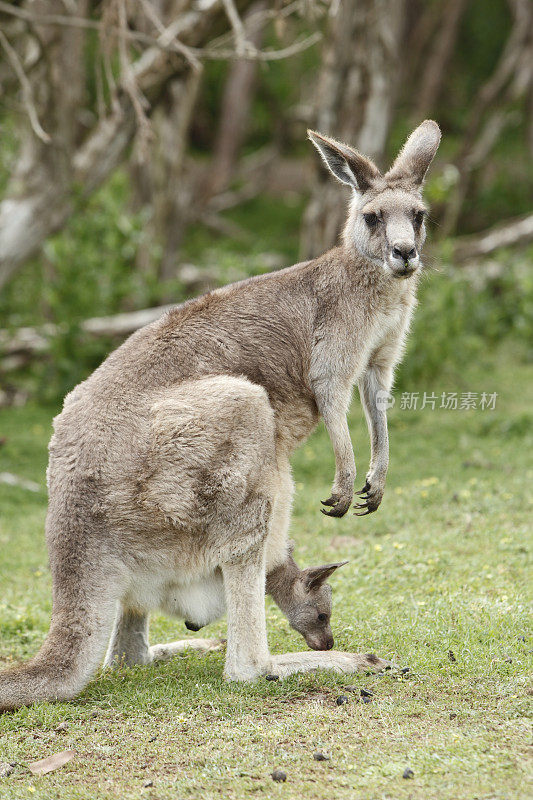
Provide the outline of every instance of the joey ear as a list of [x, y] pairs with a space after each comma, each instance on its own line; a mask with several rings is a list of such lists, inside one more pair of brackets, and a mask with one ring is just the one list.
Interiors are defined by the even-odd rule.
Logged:
[[379, 170], [371, 161], [352, 148], [337, 141], [309, 129], [308, 136], [319, 152], [325, 164], [333, 175], [341, 182], [352, 187], [356, 191], [365, 192], [380, 175]]
[[425, 120], [409, 136], [386, 177], [399, 177], [412, 178], [417, 185], [421, 185], [439, 146], [441, 134], [438, 124], [432, 120]]
[[348, 563], [348, 561], [339, 562], [315, 567], [309, 567], [303, 570], [302, 578], [303, 578], [305, 588], [308, 590], [315, 589], [322, 585], [330, 576], [332, 573], [340, 567]]

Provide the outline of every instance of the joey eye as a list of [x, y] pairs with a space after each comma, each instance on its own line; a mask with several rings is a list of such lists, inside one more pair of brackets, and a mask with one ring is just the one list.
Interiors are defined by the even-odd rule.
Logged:
[[371, 230], [375, 228], [380, 220], [377, 214], [373, 213], [364, 213], [363, 216], [366, 224]]
[[317, 618], [319, 622], [324, 623], [326, 623], [328, 619], [327, 615], [324, 613], [319, 613]]
[[418, 210], [420, 211], [415, 211], [413, 212], [414, 216], [414, 221], [416, 226], [419, 227], [421, 226], [424, 220], [425, 215], [424, 211]]

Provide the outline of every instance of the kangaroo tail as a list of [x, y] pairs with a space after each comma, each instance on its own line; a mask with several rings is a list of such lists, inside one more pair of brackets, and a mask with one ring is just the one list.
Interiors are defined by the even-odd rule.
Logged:
[[94, 572], [82, 585], [79, 578], [74, 586], [70, 583], [68, 592], [57, 591], [58, 586], [54, 586], [54, 608], [49, 632], [39, 652], [29, 662], [0, 673], [0, 711], [11, 710], [40, 701], [70, 700], [82, 690], [98, 667], [103, 657], [112, 628], [116, 611], [116, 582], [114, 588], [108, 587], [112, 580], [108, 580], [106, 588], [95, 585]]

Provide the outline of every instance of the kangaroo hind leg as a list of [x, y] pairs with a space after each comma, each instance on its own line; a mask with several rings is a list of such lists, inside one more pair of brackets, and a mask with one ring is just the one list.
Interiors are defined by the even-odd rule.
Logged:
[[149, 646], [148, 640], [148, 617], [146, 613], [130, 609], [121, 608], [118, 613], [104, 663], [105, 667], [115, 668], [121, 666], [129, 666], [149, 664], [153, 661], [164, 661], [190, 650], [205, 652], [221, 649], [224, 644], [224, 640], [215, 638], [209, 639], [203, 638], [183, 640]]
[[118, 611], [104, 662], [104, 667], [132, 666], [138, 664], [146, 664], [150, 662], [148, 639], [148, 615], [143, 612], [125, 608], [121, 606]]

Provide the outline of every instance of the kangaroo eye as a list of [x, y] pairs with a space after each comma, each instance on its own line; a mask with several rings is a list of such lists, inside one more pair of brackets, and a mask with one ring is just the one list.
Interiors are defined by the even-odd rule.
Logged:
[[380, 220], [377, 214], [373, 213], [365, 213], [363, 215], [365, 222], [370, 229], [374, 229], [377, 225]]
[[416, 226], [419, 227], [421, 226], [424, 220], [425, 212], [423, 211], [415, 211], [414, 214], [414, 221]]
[[326, 614], [324, 613], [319, 613], [318, 616], [318, 621], [322, 623], [323, 623], [327, 622], [328, 618]]

